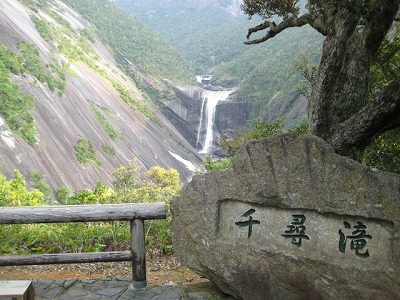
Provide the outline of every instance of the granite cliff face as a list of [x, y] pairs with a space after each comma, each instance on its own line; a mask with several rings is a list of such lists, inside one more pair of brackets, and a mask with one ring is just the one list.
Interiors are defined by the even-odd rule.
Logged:
[[[0, 5], [0, 42], [13, 52], [18, 52], [18, 43], [22, 41], [32, 43], [37, 47], [43, 65], [55, 63], [68, 65], [71, 72], [67, 73], [66, 87], [63, 96], [51, 91], [49, 87], [28, 74], [12, 75], [11, 80], [22, 88], [24, 92], [34, 95], [35, 101], [35, 108], [32, 112], [38, 134], [38, 145], [32, 147], [11, 132], [5, 122], [1, 118], [0, 163], [4, 174], [11, 178], [14, 169], [19, 169], [28, 179], [31, 172], [39, 172], [45, 175], [46, 179], [53, 189], [64, 186], [72, 190], [79, 190], [93, 187], [98, 179], [110, 184], [113, 180], [112, 171], [122, 165], [126, 165], [128, 161], [136, 159], [144, 171], [156, 165], [166, 168], [174, 168], [179, 171], [183, 180], [189, 180], [200, 161], [195, 151], [170, 122], [143, 97], [142, 93], [134, 84], [117, 66], [111, 53], [93, 33], [95, 39], [92, 46], [96, 54], [96, 71], [85, 63], [71, 61], [59, 51], [59, 42], [56, 38], [53, 42], [45, 41], [37, 30], [31, 16], [43, 19], [56, 28], [61, 28], [60, 20], [67, 22], [77, 35], [84, 29], [92, 32], [89, 23], [60, 1], [51, 1], [50, 5], [51, 13], [41, 9], [39, 2], [33, 11], [15, 0], [1, 0]], [[90, 164], [80, 164], [75, 155], [75, 147], [80, 139], [92, 140], [101, 168]], [[115, 87], [115, 83], [122, 85], [132, 97], [151, 111], [157, 122], [153, 122], [140, 111], [132, 109], [121, 97]], [[95, 110], [103, 116], [119, 135], [114, 141], [107, 133], [104, 127], [95, 115]], [[114, 149], [115, 155], [111, 156], [103, 150], [108, 147]], [[70, 43], [78, 43], [71, 38]]]

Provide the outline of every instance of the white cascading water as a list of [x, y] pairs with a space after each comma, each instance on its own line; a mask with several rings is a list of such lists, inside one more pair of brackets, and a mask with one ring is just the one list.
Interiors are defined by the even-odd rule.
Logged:
[[[209, 149], [212, 145], [214, 133], [214, 123], [216, 107], [219, 101], [223, 101], [227, 99], [229, 95], [232, 91], [215, 91], [205, 90], [202, 96], [203, 98], [203, 102], [201, 112], [201, 116], [200, 118], [201, 122], [199, 126], [198, 135], [199, 140], [199, 136], [202, 126], [203, 119], [205, 119], [206, 124], [205, 125], [206, 132], [202, 150], [198, 152], [204, 154], [209, 153]], [[206, 112], [206, 118], [203, 117], [203, 113], [204, 109]], [[205, 102], [205, 110], [203, 107]]]
[[203, 122], [203, 114], [205, 101], [205, 97], [202, 97], [202, 102], [201, 106], [200, 115], [199, 125], [197, 131], [196, 148], [199, 143], [200, 141], [200, 135]]

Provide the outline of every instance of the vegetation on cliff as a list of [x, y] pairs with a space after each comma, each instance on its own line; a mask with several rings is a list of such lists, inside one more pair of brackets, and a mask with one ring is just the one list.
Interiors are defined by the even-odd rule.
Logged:
[[24, 140], [31, 145], [35, 145], [37, 141], [36, 136], [38, 133], [36, 129], [31, 111], [34, 107], [34, 97], [23, 92], [21, 88], [10, 80], [12, 74], [21, 75], [24, 73], [31, 75], [34, 79], [47, 84], [53, 90], [58, 89], [59, 93], [63, 93], [65, 85], [65, 78], [60, 70], [58, 66], [53, 65], [48, 67], [56, 71], [56, 76], [44, 66], [39, 59], [37, 51], [34, 45], [29, 43], [22, 42], [18, 44], [19, 50], [18, 54], [9, 51], [4, 45], [0, 44], [0, 113], [4, 118], [10, 129]]

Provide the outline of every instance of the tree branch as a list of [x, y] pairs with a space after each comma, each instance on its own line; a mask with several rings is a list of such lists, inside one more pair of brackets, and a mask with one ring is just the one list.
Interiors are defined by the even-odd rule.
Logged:
[[391, 83], [378, 97], [369, 103], [360, 111], [347, 120], [336, 126], [333, 133], [327, 142], [332, 145], [337, 153], [344, 155], [353, 147], [364, 147], [373, 136], [382, 132], [383, 127], [386, 131], [387, 130], [400, 124], [400, 80], [396, 80]]
[[310, 14], [306, 14], [299, 17], [291, 17], [284, 19], [281, 23], [277, 24], [268, 20], [263, 23], [249, 29], [246, 37], [249, 39], [252, 34], [269, 28], [268, 32], [261, 38], [245, 42], [245, 44], [258, 44], [264, 42], [278, 34], [288, 28], [297, 27], [301, 27], [307, 24], [313, 25], [313, 18]]

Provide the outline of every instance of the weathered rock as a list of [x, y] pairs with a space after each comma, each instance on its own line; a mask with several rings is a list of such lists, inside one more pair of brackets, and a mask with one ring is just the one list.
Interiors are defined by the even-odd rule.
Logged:
[[296, 124], [305, 124], [307, 117], [307, 108], [308, 102], [307, 98], [302, 95], [299, 91], [294, 91], [287, 93], [279, 93], [274, 95], [268, 102], [265, 108], [266, 113], [263, 117], [263, 121], [270, 123], [274, 123], [278, 120], [282, 120], [284, 126]]
[[334, 153], [330, 146], [320, 139], [310, 135], [297, 138], [291, 135], [277, 135], [267, 139], [249, 142], [237, 153], [235, 165], [228, 170], [197, 175], [184, 189], [181, 195], [172, 201], [171, 207], [173, 214], [171, 227], [175, 253], [182, 262], [200, 274], [210, 279], [224, 291], [240, 299], [374, 299], [400, 299], [400, 293], [400, 175], [374, 170]]
[[216, 108], [215, 128], [217, 133], [224, 138], [228, 138], [233, 136], [240, 128], [244, 127], [249, 118], [248, 103], [241, 103], [234, 101], [223, 101], [218, 104]]

